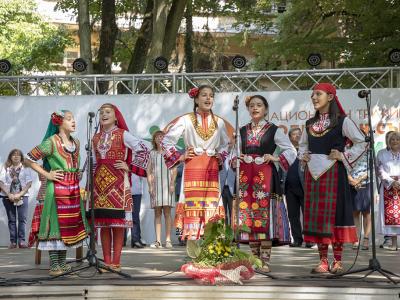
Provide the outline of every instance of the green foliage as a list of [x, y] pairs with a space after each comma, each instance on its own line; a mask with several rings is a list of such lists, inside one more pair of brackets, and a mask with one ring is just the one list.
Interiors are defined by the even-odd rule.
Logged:
[[261, 267], [262, 263], [257, 257], [242, 251], [233, 243], [234, 237], [234, 233], [232, 229], [229, 225], [225, 225], [224, 219], [219, 217], [215, 217], [208, 222], [205, 226], [203, 240], [189, 240], [187, 243], [187, 253], [189, 257], [191, 257], [196, 264], [207, 267], [214, 266], [224, 263], [233, 262], [243, 260], [248, 260], [252, 265], [256, 265], [257, 267]]
[[278, 17], [276, 21], [279, 34], [272, 40], [262, 40], [253, 45], [258, 55], [254, 67], [260, 69], [275, 69], [280, 68], [281, 61], [289, 62], [285, 68], [309, 68], [306, 59], [310, 53], [320, 53], [324, 61], [332, 64], [328, 67], [366, 67], [391, 65], [387, 58], [389, 51], [393, 48], [398, 48], [400, 43], [400, 1], [388, 0], [341, 0], [337, 1], [319, 0], [292, 0], [287, 12]]
[[62, 61], [64, 49], [73, 42], [64, 28], [59, 28], [44, 21], [36, 11], [36, 3], [32, 0], [0, 0], [0, 38], [2, 42], [0, 45], [0, 57], [10, 60], [13, 66], [12, 73], [17, 75], [23, 71], [45, 71], [54, 70], [58, 68], [56, 64]]

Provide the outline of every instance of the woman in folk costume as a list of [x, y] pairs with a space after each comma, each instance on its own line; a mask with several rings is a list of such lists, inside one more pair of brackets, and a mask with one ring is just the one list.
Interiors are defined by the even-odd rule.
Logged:
[[[196, 239], [203, 234], [203, 228], [210, 218], [217, 214], [223, 214], [223, 209], [219, 202], [219, 167], [228, 155], [227, 149], [229, 140], [228, 131], [233, 132], [232, 126], [221, 118], [213, 114], [212, 109], [214, 102], [214, 91], [210, 86], [205, 85], [190, 90], [189, 96], [194, 99], [194, 111], [175, 119], [167, 126], [165, 135], [161, 143], [164, 153], [164, 157], [168, 168], [172, 168], [182, 162], [184, 163], [183, 180], [183, 191], [180, 195], [180, 200], [177, 206], [175, 221], [176, 228], [182, 232], [182, 239]], [[185, 151], [182, 155], [175, 146], [182, 135], [185, 145]]]
[[381, 233], [391, 238], [392, 242], [391, 246], [384, 247], [388, 249], [396, 251], [398, 249], [397, 240], [397, 235], [400, 235], [400, 132], [392, 132], [388, 137], [388, 149], [384, 149], [378, 152], [377, 159], [378, 174], [382, 182], [380, 189], [380, 200], [379, 204], [381, 229]]
[[[149, 150], [141, 140], [129, 133], [128, 128], [121, 113], [115, 105], [107, 103], [100, 106], [100, 132], [93, 137], [93, 148], [95, 159], [94, 186], [94, 204], [95, 226], [102, 229], [100, 234], [105, 265], [118, 271], [120, 270], [120, 259], [124, 238], [124, 228], [132, 228], [132, 198], [130, 188], [130, 171], [140, 176], [145, 176], [149, 157]], [[111, 259], [111, 249], [113, 249], [113, 255]]]
[[[315, 112], [315, 116], [308, 120], [300, 142], [299, 157], [306, 165], [305, 170], [304, 224], [303, 229], [305, 242], [317, 243], [320, 257], [320, 262], [318, 266], [312, 269], [312, 273], [338, 273], [343, 271], [342, 259], [343, 243], [355, 243], [358, 239], [354, 224], [351, 192], [346, 170], [350, 173], [355, 164], [365, 152], [367, 146], [364, 135], [352, 120], [347, 117], [336, 95], [336, 88], [328, 83], [319, 83], [314, 88], [311, 97]], [[328, 261], [328, 245], [332, 243], [334, 259], [330, 267]], [[351, 141], [353, 145], [345, 149], [347, 139]]]
[[[281, 128], [266, 120], [269, 105], [266, 99], [260, 95], [247, 96], [245, 103], [251, 118], [251, 122], [240, 128], [241, 155], [240, 170], [240, 201], [239, 206], [240, 242], [248, 243], [253, 253], [262, 260], [263, 266], [259, 271], [266, 272], [270, 271], [268, 264], [270, 259], [272, 243], [279, 245], [290, 243], [289, 224], [280, 186], [280, 179], [274, 161], [287, 171], [290, 165], [295, 161], [297, 153], [290, 141]], [[278, 145], [281, 153], [277, 156], [273, 155]]]
[[[53, 112], [46, 134], [41, 144], [37, 146], [28, 153], [29, 163], [30, 167], [41, 175], [47, 178], [46, 191], [43, 208], [40, 220], [40, 228], [38, 236], [39, 243], [38, 250], [49, 250], [50, 260], [50, 275], [58, 275], [71, 270], [70, 266], [66, 264], [66, 257], [67, 247], [77, 247], [81, 246], [81, 242], [87, 237], [88, 229], [83, 202], [81, 201], [79, 184], [80, 176], [79, 170], [80, 158], [79, 152], [80, 146], [79, 141], [72, 137], [71, 133], [75, 132], [75, 121], [73, 115], [70, 111]], [[43, 159], [43, 167], [36, 162]]]

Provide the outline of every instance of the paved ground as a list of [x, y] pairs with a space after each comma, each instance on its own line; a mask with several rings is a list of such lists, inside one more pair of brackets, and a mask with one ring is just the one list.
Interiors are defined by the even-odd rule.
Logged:
[[[22, 282], [45, 285], [102, 285], [106, 284], [121, 285], [197, 285], [194, 281], [186, 278], [179, 270], [181, 265], [187, 260], [185, 248], [177, 246], [172, 249], [153, 249], [149, 248], [139, 249], [124, 248], [122, 256], [122, 271], [131, 275], [132, 279], [125, 279], [116, 274], [99, 274], [92, 268], [75, 275], [49, 280], [48, 275], [48, 255], [45, 251], [42, 255], [42, 265], [34, 265], [34, 249], [10, 249], [0, 248], [0, 281], [4, 287]], [[375, 272], [366, 279], [360, 279], [364, 273], [333, 280], [325, 277], [311, 275], [310, 271], [318, 262], [317, 249], [295, 248], [285, 247], [273, 248], [271, 266], [273, 279], [258, 274], [245, 285], [280, 286], [349, 287], [365, 287], [388, 288], [393, 286]], [[377, 249], [378, 259], [384, 269], [400, 274], [400, 259], [399, 252]], [[354, 269], [367, 267], [371, 252], [360, 250]], [[345, 268], [349, 268], [355, 260], [357, 252], [347, 247], [344, 253]], [[69, 250], [67, 259], [72, 260], [75, 255], [75, 250]], [[86, 261], [80, 265], [73, 263], [76, 268], [87, 265]], [[101, 249], [99, 249], [99, 257], [101, 257]], [[248, 249], [245, 245], [244, 249]]]

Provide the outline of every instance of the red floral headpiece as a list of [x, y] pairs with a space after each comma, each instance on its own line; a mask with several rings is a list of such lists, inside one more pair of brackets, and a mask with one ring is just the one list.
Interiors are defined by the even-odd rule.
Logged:
[[51, 120], [53, 125], [58, 126], [60, 126], [62, 124], [64, 116], [62, 114], [55, 112], [53, 112], [51, 116]]
[[190, 98], [194, 99], [195, 98], [198, 96], [199, 92], [199, 88], [195, 87], [195, 88], [190, 89], [188, 93]]

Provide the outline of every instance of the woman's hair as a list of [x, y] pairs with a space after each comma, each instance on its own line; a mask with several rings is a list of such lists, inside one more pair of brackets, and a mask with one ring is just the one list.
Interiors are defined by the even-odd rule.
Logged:
[[152, 136], [152, 141], [151, 141], [153, 148], [153, 150], [158, 150], [157, 147], [156, 141], [155, 141], [157, 136], [160, 135], [164, 135], [165, 133], [163, 131], [159, 130], [157, 131], [155, 131]]
[[288, 133], [289, 138], [295, 131], [300, 131], [301, 134], [302, 132], [301, 128], [297, 127], [294, 127], [290, 129]]
[[24, 164], [24, 156], [21, 150], [17, 149], [13, 149], [9, 152], [7, 160], [5, 164], [5, 168], [9, 168], [12, 164], [12, 159], [11, 161], [12, 156], [16, 153], [20, 155], [21, 159], [21, 163]]
[[388, 137], [387, 141], [388, 141], [387, 145], [389, 148], [390, 150], [390, 146], [389, 146], [391, 142], [391, 140], [395, 137], [400, 138], [400, 132], [394, 131], [392, 131], [389, 135], [388, 133]]
[[[329, 103], [329, 108], [328, 113], [330, 121], [330, 124], [328, 128], [333, 128], [338, 124], [340, 116], [344, 116], [340, 111], [340, 110], [334, 97]], [[320, 114], [318, 110], [315, 113], [314, 117], [313, 117], [306, 121], [306, 127], [310, 126], [319, 120], [319, 118]], [[325, 92], [329, 95], [333, 95], [332, 94]]]
[[[198, 87], [198, 91], [197, 96], [194, 97], [194, 100], [197, 98], [203, 89], [208, 88], [212, 90], [214, 94], [214, 89], [209, 85], [205, 84]], [[210, 109], [210, 112], [211, 116], [216, 128], [218, 128], [218, 124], [213, 113], [212, 109]], [[193, 111], [196, 117], [197, 106], [198, 107], [197, 103], [194, 101], [193, 101], [194, 103]], [[195, 119], [196, 124], [195, 124], [197, 127], [197, 116]]]
[[389, 139], [390, 135], [395, 131], [391, 130], [393, 131], [389, 131], [385, 134], [385, 138], [386, 148], [388, 150], [390, 149], [389, 144]]
[[260, 95], [254, 95], [250, 96], [247, 96], [245, 99], [245, 104], [248, 109], [250, 104], [250, 103], [252, 99], [256, 98], [260, 99], [263, 103], [267, 111], [268, 111], [269, 107], [269, 106], [268, 102], [266, 98]]

